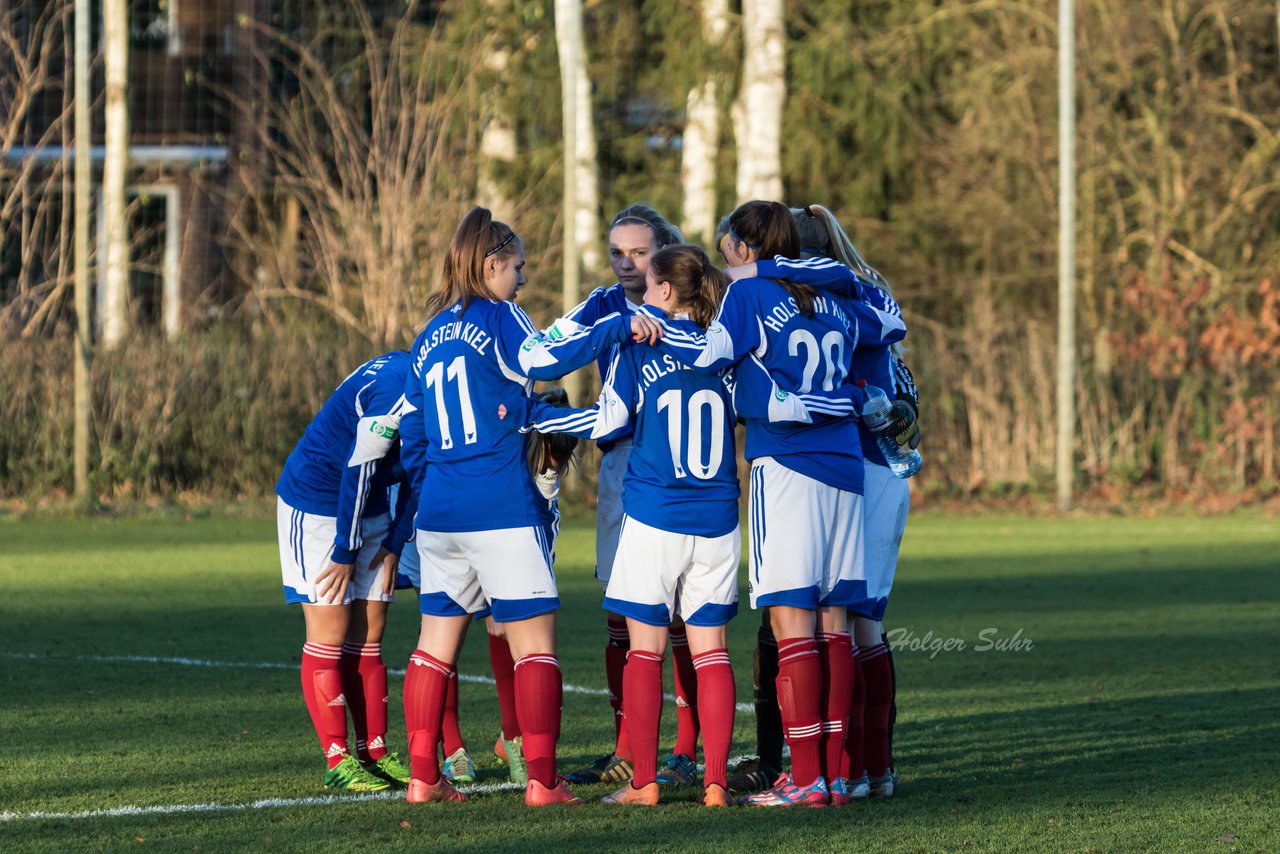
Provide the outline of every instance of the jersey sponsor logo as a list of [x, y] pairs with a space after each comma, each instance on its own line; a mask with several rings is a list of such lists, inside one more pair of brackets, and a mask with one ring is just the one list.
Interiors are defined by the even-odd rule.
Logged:
[[369, 432], [388, 440], [393, 440], [397, 438], [398, 434], [398, 429], [390, 425], [382, 424], [376, 420], [371, 423]]
[[788, 392], [775, 386], [774, 393], [774, 398], [780, 402], [784, 402], [791, 396]]

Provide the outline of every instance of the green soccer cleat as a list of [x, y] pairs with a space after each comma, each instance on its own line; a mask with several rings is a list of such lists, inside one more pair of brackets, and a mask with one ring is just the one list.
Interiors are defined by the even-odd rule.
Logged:
[[395, 788], [407, 788], [410, 778], [410, 769], [404, 765], [399, 756], [394, 753], [387, 753], [382, 757], [364, 765], [365, 769], [375, 776], [387, 781]]
[[338, 765], [327, 771], [324, 778], [324, 788], [331, 790], [342, 790], [354, 792], [370, 792], [388, 790], [393, 785], [385, 779], [374, 775], [349, 754], [345, 754]]
[[566, 776], [568, 782], [576, 784], [586, 784], [609, 783], [617, 785], [630, 782], [633, 775], [632, 762], [612, 754], [601, 757], [588, 768], [576, 771]]
[[452, 783], [470, 783], [476, 780], [476, 769], [474, 763], [469, 756], [465, 748], [460, 748], [445, 759], [441, 768], [441, 773]]
[[511, 781], [522, 786], [527, 786], [528, 780], [527, 766], [522, 751], [522, 737], [518, 736], [509, 740], [500, 735], [495, 745], [494, 751], [499, 763], [507, 766]]
[[662, 785], [674, 785], [693, 786], [697, 781], [698, 769], [696, 763], [690, 758], [683, 754], [672, 754], [664, 759], [660, 764], [655, 780]]

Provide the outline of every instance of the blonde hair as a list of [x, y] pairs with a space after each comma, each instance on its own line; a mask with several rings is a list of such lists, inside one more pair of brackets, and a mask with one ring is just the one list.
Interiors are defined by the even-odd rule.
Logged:
[[460, 300], [464, 311], [472, 298], [490, 299], [491, 295], [484, 281], [484, 263], [491, 256], [503, 261], [515, 254], [521, 247], [519, 238], [507, 224], [494, 220], [490, 210], [478, 206], [471, 209], [461, 221], [445, 255], [439, 288], [428, 298], [426, 310], [428, 321]]
[[838, 260], [868, 279], [891, 296], [893, 292], [886, 279], [863, 258], [832, 212], [824, 206], [815, 204], [802, 208], [792, 208], [791, 212], [801, 237], [802, 249]]

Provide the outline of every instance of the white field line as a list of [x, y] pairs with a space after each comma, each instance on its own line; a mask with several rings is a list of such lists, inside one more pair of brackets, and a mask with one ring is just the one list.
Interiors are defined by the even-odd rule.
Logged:
[[[165, 657], [130, 655], [97, 655], [53, 656], [36, 653], [6, 653], [0, 653], [1, 658], [25, 660], [56, 660], [62, 658], [71, 660], [101, 663], [138, 663], [210, 668], [231, 668], [269, 670], [295, 670], [300, 666], [296, 663], [270, 662], [234, 662], [178, 657]], [[608, 690], [565, 683], [563, 687], [563, 692], [594, 696], [608, 696]], [[489, 685], [496, 684], [492, 678], [479, 675], [458, 673], [458, 681]], [[737, 703], [737, 711], [755, 714], [754, 703]], [[406, 670], [388, 668], [388, 675], [405, 676]], [[670, 702], [676, 701], [674, 695], [667, 694], [663, 697]]]
[[[246, 803], [218, 803], [129, 806], [72, 812], [0, 812], [0, 823], [27, 820], [76, 820], [98, 818], [246, 811], [285, 807], [309, 806], [382, 800], [403, 800], [404, 791], [384, 791], [364, 794], [319, 796], [289, 799], [281, 798], [264, 799]], [[460, 790], [468, 794], [474, 794], [520, 790], [520, 786], [511, 782], [459, 786]]]
[[[279, 798], [263, 799], [247, 803], [217, 803], [128, 806], [71, 812], [22, 812], [0, 811], [0, 823], [28, 820], [79, 820], [83, 819], [195, 813], [217, 813], [380, 800], [393, 800], [404, 797], [402, 792], [387, 791], [364, 794], [317, 796], [291, 799]], [[289, 670], [298, 668], [298, 664], [275, 662], [230, 662], [188, 658], [126, 655], [102, 656], [52, 656], [36, 653], [13, 653], [3, 652], [0, 658], [23, 660], [56, 660], [60, 658], [101, 663], [140, 663], [195, 667], [273, 670]], [[519, 785], [511, 782], [462, 785], [460, 790], [468, 794], [477, 794], [519, 790]], [[607, 690], [565, 684], [565, 692], [597, 696], [607, 696]], [[490, 685], [495, 684], [492, 678], [469, 674], [459, 674], [460, 681]], [[738, 711], [755, 712], [752, 704], [738, 704]], [[749, 756], [743, 755], [730, 758], [730, 767]], [[387, 673], [403, 676], [406, 671], [389, 669]], [[674, 697], [666, 694], [666, 699], [674, 702]]]

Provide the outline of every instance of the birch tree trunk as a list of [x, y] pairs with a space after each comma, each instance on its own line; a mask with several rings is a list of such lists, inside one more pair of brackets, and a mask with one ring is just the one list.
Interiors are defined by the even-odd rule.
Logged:
[[128, 66], [128, 20], [126, 0], [104, 0], [102, 7], [103, 21], [103, 46], [105, 81], [105, 158], [102, 188], [103, 220], [103, 343], [108, 349], [117, 346], [128, 332], [129, 244], [126, 204], [126, 176], [128, 165], [128, 138], [129, 132], [127, 96]]
[[[498, 182], [496, 176], [501, 165], [513, 163], [516, 159], [517, 145], [515, 130], [503, 111], [498, 108], [498, 89], [509, 83], [506, 71], [510, 56], [508, 46], [499, 43], [496, 33], [501, 31], [493, 26], [485, 44], [484, 64], [488, 73], [486, 77], [494, 84], [486, 92], [482, 99], [480, 155], [481, 161], [477, 185], [478, 204], [491, 210], [496, 218], [510, 223], [514, 215], [514, 204]], [[509, 2], [502, 0], [488, 0], [486, 7], [492, 19], [508, 13]]]
[[781, 129], [785, 99], [784, 0], [743, 0], [743, 69], [741, 89], [733, 110], [738, 152], [737, 194], [740, 202], [755, 199], [780, 200], [783, 193], [781, 174]]
[[579, 257], [584, 268], [593, 276], [601, 274], [602, 256], [597, 243], [596, 230], [599, 214], [597, 156], [591, 105], [591, 91], [586, 69], [586, 56], [583, 35], [581, 0], [555, 0], [555, 26], [564, 97], [574, 99], [575, 179], [576, 184], [574, 226]]
[[[717, 217], [715, 203], [716, 157], [720, 134], [719, 107], [720, 74], [710, 66], [702, 81], [690, 90], [687, 100], [687, 114], [682, 146], [682, 183], [684, 194], [682, 217], [682, 230], [690, 239], [709, 244], [714, 235]], [[723, 46], [728, 26], [728, 0], [703, 0], [701, 7], [703, 23], [703, 37], [712, 52], [718, 52]]]

